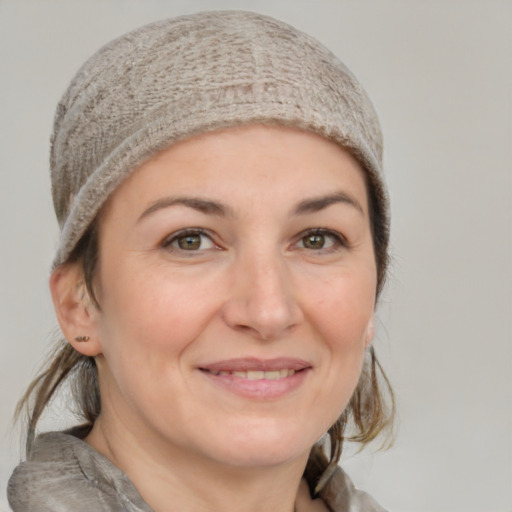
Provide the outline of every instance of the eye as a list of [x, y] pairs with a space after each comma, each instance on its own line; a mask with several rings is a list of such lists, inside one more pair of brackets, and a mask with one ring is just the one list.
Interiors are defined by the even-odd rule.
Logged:
[[320, 229], [315, 229], [307, 232], [299, 239], [296, 245], [298, 248], [316, 251], [330, 249], [335, 249], [338, 247], [342, 247], [346, 246], [346, 243], [342, 236], [337, 233], [328, 230]]
[[197, 229], [187, 230], [176, 233], [172, 235], [163, 242], [163, 247], [173, 250], [196, 251], [212, 249], [217, 247], [209, 235], [207, 235], [204, 231]]

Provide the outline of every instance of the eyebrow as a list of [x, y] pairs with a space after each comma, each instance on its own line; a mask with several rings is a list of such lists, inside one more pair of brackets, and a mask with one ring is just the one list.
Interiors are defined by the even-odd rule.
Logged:
[[361, 204], [354, 198], [348, 194], [340, 191], [335, 193], [306, 200], [300, 202], [295, 209], [294, 214], [300, 215], [318, 212], [334, 204], [341, 203], [349, 205], [353, 207], [361, 213], [364, 214], [364, 210]]
[[158, 210], [178, 205], [185, 206], [193, 209], [205, 214], [221, 216], [233, 215], [232, 210], [227, 206], [213, 200], [190, 197], [164, 197], [151, 204], [139, 217], [138, 221], [142, 220]]
[[[159, 210], [174, 206], [185, 206], [205, 214], [224, 217], [229, 216], [235, 217], [234, 211], [228, 206], [214, 200], [191, 197], [177, 197], [172, 196], [159, 199], [152, 203], [138, 218], [138, 222]], [[357, 200], [346, 193], [341, 191], [332, 194], [304, 200], [297, 205], [293, 212], [296, 215], [301, 215], [318, 212], [334, 204], [341, 203], [350, 205], [360, 212], [364, 214], [364, 211], [361, 205]]]

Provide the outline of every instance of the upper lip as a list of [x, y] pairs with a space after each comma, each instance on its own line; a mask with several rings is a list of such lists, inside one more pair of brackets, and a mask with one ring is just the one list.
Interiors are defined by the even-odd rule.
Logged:
[[210, 371], [227, 371], [231, 372], [240, 371], [274, 371], [284, 369], [289, 369], [297, 371], [312, 367], [310, 363], [302, 359], [285, 357], [269, 359], [261, 359], [253, 357], [239, 358], [218, 361], [200, 366], [199, 369]]

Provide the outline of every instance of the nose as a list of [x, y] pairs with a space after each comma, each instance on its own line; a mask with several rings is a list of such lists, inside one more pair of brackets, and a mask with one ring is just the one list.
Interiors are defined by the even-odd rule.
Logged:
[[260, 339], [265, 340], [277, 339], [289, 332], [300, 323], [303, 317], [302, 310], [297, 299], [290, 273], [285, 263], [278, 255], [266, 256], [259, 254], [239, 262], [234, 270], [231, 281], [232, 288], [228, 293], [229, 298], [223, 305], [223, 319], [233, 329], [247, 332]]

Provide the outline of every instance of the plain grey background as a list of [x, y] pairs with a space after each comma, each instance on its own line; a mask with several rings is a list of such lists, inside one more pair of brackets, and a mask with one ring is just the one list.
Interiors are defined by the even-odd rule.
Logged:
[[[50, 199], [48, 165], [49, 138], [55, 106], [70, 79], [82, 62], [103, 44], [130, 29], [156, 19], [203, 10], [246, 9], [273, 15], [315, 36], [336, 53], [355, 72], [370, 93], [381, 118], [385, 139], [385, 165], [392, 198], [392, 274], [379, 309], [379, 326], [375, 344], [397, 392], [400, 421], [395, 446], [388, 452], [346, 450], [344, 465], [359, 486], [373, 494], [385, 507], [394, 512], [511, 512], [512, 503], [512, 2], [503, 0], [286, 0], [182, 0], [0, 0], [0, 401], [0, 486], [4, 489], [10, 472], [21, 456], [18, 431], [10, 425], [13, 408], [45, 352], [55, 323], [46, 284], [58, 234]], [[70, 420], [56, 418], [45, 423], [56, 428]], [[0, 491], [0, 511], [7, 510], [4, 490]]]

